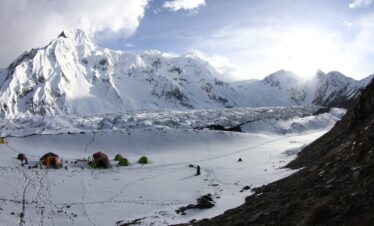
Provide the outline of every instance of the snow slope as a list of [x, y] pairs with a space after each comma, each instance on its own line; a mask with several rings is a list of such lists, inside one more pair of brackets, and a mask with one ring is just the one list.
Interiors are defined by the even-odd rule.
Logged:
[[336, 72], [325, 74], [321, 72], [309, 82], [300, 82], [298, 76], [290, 72], [282, 70], [274, 73], [261, 80], [254, 80], [247, 82], [226, 83], [218, 79], [218, 72], [207, 62], [194, 54], [187, 54], [177, 57], [172, 57], [154, 50], [138, 54], [101, 48], [97, 46], [87, 38], [82, 30], [65, 31], [44, 47], [30, 50], [26, 52], [19, 57], [5, 69], [0, 70], [0, 115], [7, 118], [12, 118], [39, 115], [44, 116], [67, 115], [97, 115], [138, 110], [152, 110], [165, 109], [174, 110], [197, 109], [212, 109], [238, 107], [280, 106], [306, 105], [310, 104], [329, 105], [337, 104], [347, 98], [355, 97], [361, 88], [367, 85], [369, 79], [356, 81]]
[[[56, 135], [35, 135], [23, 137], [8, 137], [8, 144], [0, 146], [0, 222], [5, 225], [116, 225], [116, 222], [127, 223], [139, 218], [139, 225], [166, 225], [215, 216], [243, 203], [245, 197], [252, 193], [251, 189], [243, 190], [244, 186], [257, 187], [289, 175], [294, 172], [280, 167], [294, 158], [299, 149], [314, 140], [329, 130], [334, 123], [344, 114], [344, 110], [334, 109], [329, 113], [313, 116], [307, 110], [297, 109], [289, 110], [273, 108], [261, 108], [246, 114], [242, 113], [241, 123], [245, 118], [254, 118], [241, 126], [247, 133], [226, 132], [207, 130], [195, 130], [188, 126], [180, 127], [170, 123], [165, 126], [131, 126], [116, 131], [110, 130], [85, 130], [85, 133], [71, 134], [64, 133]], [[97, 151], [105, 151], [112, 159], [116, 153], [120, 153], [131, 161], [132, 166], [105, 170], [95, 170], [88, 168], [86, 163], [76, 160], [89, 157]], [[66, 161], [67, 169], [29, 169], [21, 166], [15, 158], [19, 152], [25, 152], [31, 165], [37, 162], [41, 155], [50, 151], [57, 153]], [[211, 193], [216, 204], [212, 209], [186, 211], [186, 215], [181, 215], [174, 212], [179, 208], [195, 202], [198, 197]], [[179, 112], [174, 114], [158, 112], [159, 117], [153, 117], [159, 121], [171, 117], [182, 122], [190, 112]], [[142, 154], [148, 156], [152, 162], [148, 166], [135, 163]], [[213, 111], [207, 111], [198, 124], [208, 124]], [[203, 175], [195, 176], [196, 169], [188, 164], [200, 165]], [[221, 112], [223, 117], [234, 117], [234, 112]], [[141, 115], [133, 117], [141, 122]], [[195, 115], [203, 115], [203, 111], [198, 111]], [[19, 128], [19, 133], [26, 128]], [[214, 112], [217, 116], [220, 110]], [[240, 157], [243, 161], [237, 162]]]

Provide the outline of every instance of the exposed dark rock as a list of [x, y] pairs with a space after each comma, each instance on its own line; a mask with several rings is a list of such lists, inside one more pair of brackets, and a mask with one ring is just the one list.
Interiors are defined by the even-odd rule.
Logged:
[[213, 199], [211, 194], [206, 194], [208, 195], [204, 195], [197, 199], [197, 204], [190, 204], [186, 206], [182, 207], [181, 206], [178, 210], [174, 211], [179, 214], [186, 215], [185, 211], [191, 209], [207, 209], [211, 208], [215, 206], [215, 203]]
[[322, 107], [320, 108], [312, 114], [315, 116], [321, 114], [330, 112], [331, 108], [327, 107]]
[[164, 92], [163, 95], [165, 95], [166, 99], [175, 99], [179, 101], [181, 105], [182, 105], [188, 108], [193, 108], [193, 107], [190, 103], [187, 97], [181, 92], [179, 88], [175, 87], [174, 90]]
[[65, 34], [63, 30], [59, 35], [58, 38], [62, 37], [63, 38], [67, 38], [66, 34]]
[[136, 219], [126, 223], [123, 223], [123, 220], [119, 221], [116, 222], [116, 225], [120, 226], [124, 226], [137, 225], [141, 224], [141, 221], [146, 218], [138, 218], [140, 219]]
[[207, 209], [211, 208], [215, 205], [213, 200], [211, 194], [206, 194], [208, 195], [204, 195], [197, 200], [198, 201], [198, 205], [197, 203], [196, 208], [201, 209]]
[[251, 187], [250, 186], [246, 186], [242, 188], [240, 192], [243, 192], [251, 189]]
[[231, 127], [225, 127], [221, 125], [217, 124], [211, 124], [213, 125], [209, 125], [200, 127], [196, 127], [193, 129], [199, 129], [197, 130], [206, 129], [222, 131], [227, 131], [238, 132], [242, 132], [241, 127], [242, 124], [240, 125], [235, 126]]
[[183, 71], [182, 68], [175, 66], [173, 66], [170, 70], [169, 68], [169, 72], [174, 72], [178, 74], [178, 75], [182, 74]]

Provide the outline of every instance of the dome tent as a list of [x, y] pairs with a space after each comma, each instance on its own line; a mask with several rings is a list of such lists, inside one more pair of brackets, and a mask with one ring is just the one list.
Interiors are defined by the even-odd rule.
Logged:
[[93, 154], [93, 158], [92, 162], [89, 163], [92, 168], [102, 168], [106, 169], [107, 168], [111, 168], [112, 166], [108, 157], [105, 153], [101, 152], [96, 152], [98, 153]]
[[40, 160], [41, 164], [45, 165], [48, 168], [52, 168], [50, 167], [57, 169], [62, 167], [62, 162], [60, 158], [57, 154], [50, 152], [41, 157]]
[[145, 156], [144, 156], [140, 157], [140, 159], [138, 161], [138, 163], [143, 164], [148, 164], [149, 163], [149, 159]]
[[115, 154], [114, 161], [119, 161], [124, 158], [123, 157], [121, 154], [117, 154], [116, 156]]
[[130, 166], [131, 165], [128, 159], [125, 158], [121, 158], [118, 162], [117, 166]]

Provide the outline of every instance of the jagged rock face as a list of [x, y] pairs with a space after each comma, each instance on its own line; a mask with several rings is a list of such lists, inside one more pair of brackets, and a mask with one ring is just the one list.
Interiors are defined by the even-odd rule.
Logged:
[[312, 225], [373, 225], [374, 219], [374, 96], [374, 82], [372, 82], [362, 93], [354, 106], [332, 130], [304, 149], [294, 161], [286, 166], [293, 168], [303, 168], [291, 176], [265, 186], [255, 189], [255, 194], [246, 198], [245, 204], [237, 208], [227, 211], [223, 214], [210, 220], [204, 220], [193, 224], [196, 225], [299, 225], [303, 226]]
[[81, 30], [73, 32], [63, 32], [54, 40], [45, 47], [26, 52], [17, 59], [6, 69], [1, 71], [0, 106], [1, 114], [7, 117], [22, 115], [97, 114], [143, 109], [153, 109], [166, 108], [177, 109], [200, 108], [217, 108], [237, 106], [235, 91], [226, 83], [215, 78], [217, 72], [204, 61], [192, 55], [186, 55], [179, 57], [167, 57], [156, 51], [150, 51], [139, 54], [128, 53], [100, 48], [91, 42]]

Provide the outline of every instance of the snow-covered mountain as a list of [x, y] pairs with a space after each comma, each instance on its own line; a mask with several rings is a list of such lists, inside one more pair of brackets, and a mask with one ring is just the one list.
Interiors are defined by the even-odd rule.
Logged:
[[193, 54], [188, 54], [177, 57], [172, 57], [156, 51], [148, 51], [138, 54], [112, 50], [98, 47], [80, 30], [63, 32], [46, 46], [25, 52], [6, 68], [0, 71], [0, 115], [10, 118], [28, 115], [93, 115], [138, 110], [177, 109], [209, 109], [239, 107], [305, 105], [309, 104], [332, 105], [348, 98], [355, 97], [361, 88], [365, 86], [369, 80], [356, 81], [336, 72], [331, 72], [327, 74], [318, 73], [315, 78], [306, 83], [299, 81], [298, 76], [290, 72], [282, 70], [274, 73], [261, 80], [253, 80], [246, 82], [227, 83], [218, 79], [218, 72], [206, 61]]
[[245, 104], [251, 106], [265, 106], [264, 104], [271, 106], [281, 106], [300, 105], [304, 105], [309, 104], [306, 100], [306, 93], [303, 82], [299, 79], [297, 75], [289, 71], [281, 70], [276, 72], [269, 75], [262, 80], [250, 80], [246, 82], [237, 82], [231, 83], [240, 94], [246, 102]]
[[318, 71], [314, 79], [313, 79], [307, 84], [308, 88], [312, 90], [313, 99], [312, 103], [317, 105], [330, 106], [335, 106], [340, 105], [342, 106], [349, 105], [351, 100], [354, 100], [359, 94], [361, 89], [365, 87], [370, 83], [374, 76], [374, 74], [364, 79], [358, 81], [348, 77], [339, 72], [335, 71], [330, 72], [326, 74], [320, 71]]
[[22, 114], [31, 115], [90, 114], [99, 114], [141, 109], [153, 109], [168, 108], [173, 109], [218, 108], [236, 106], [235, 98], [236, 92], [226, 83], [215, 78], [216, 71], [206, 62], [193, 55], [185, 55], [178, 57], [168, 57], [157, 51], [149, 51], [139, 54], [128, 53], [101, 48], [92, 43], [81, 29], [73, 32], [62, 32], [58, 38], [50, 42], [47, 46], [26, 52], [17, 59], [6, 69], [1, 71], [0, 106], [1, 113], [8, 117]]
[[271, 106], [307, 105], [312, 104], [333, 107], [346, 107], [352, 103], [359, 94], [361, 89], [365, 87], [373, 79], [374, 75], [369, 76], [366, 78], [358, 81], [346, 76], [339, 72], [333, 71], [326, 74], [319, 70], [314, 77], [307, 81], [301, 81], [299, 76], [289, 71], [281, 70], [269, 75], [262, 80], [253, 80], [237, 82], [232, 83], [236, 90], [242, 96], [248, 96], [246, 105], [263, 106], [265, 103]]

